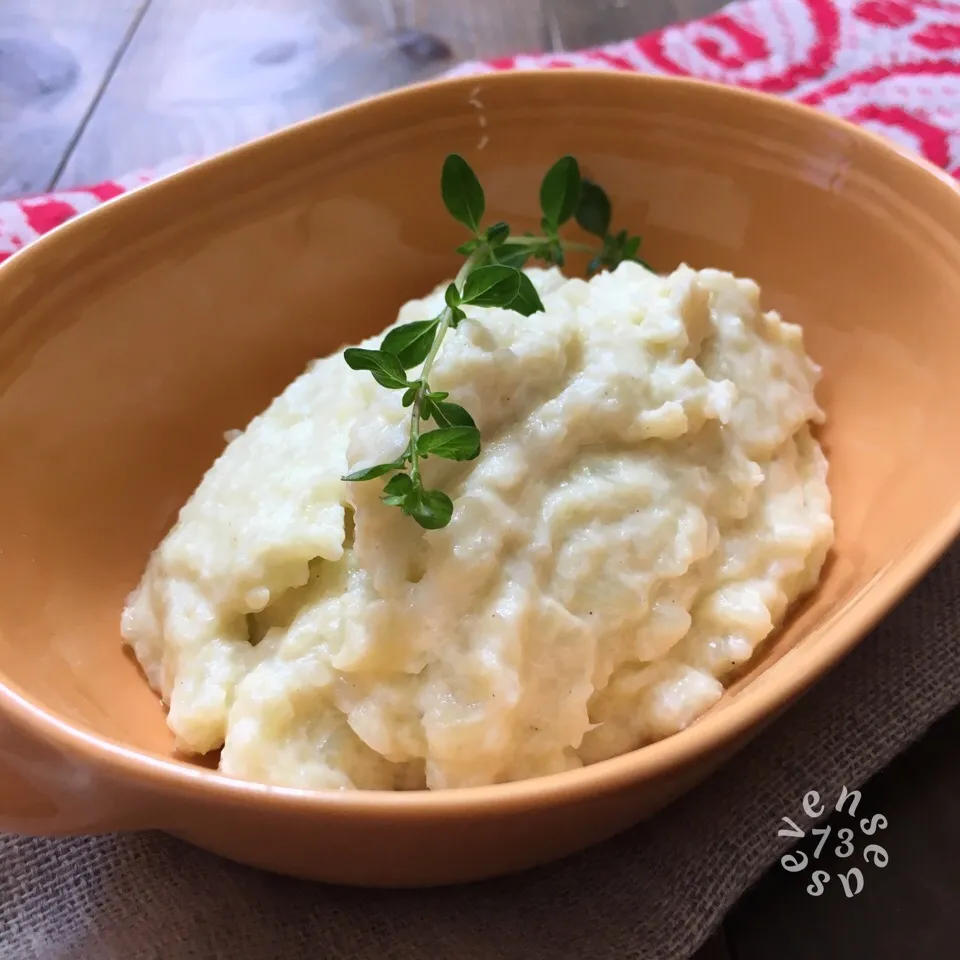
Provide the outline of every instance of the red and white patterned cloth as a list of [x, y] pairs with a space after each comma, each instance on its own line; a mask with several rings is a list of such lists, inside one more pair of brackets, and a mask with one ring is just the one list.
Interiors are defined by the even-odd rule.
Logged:
[[[740, 0], [705, 18], [673, 26], [639, 38], [596, 49], [564, 54], [522, 55], [460, 66], [454, 74], [522, 68], [600, 68], [697, 77], [781, 95], [828, 111], [886, 135], [960, 177], [960, 0]], [[162, 169], [138, 173], [91, 187], [0, 203], [0, 261], [67, 219], [183, 165], [176, 160]]]

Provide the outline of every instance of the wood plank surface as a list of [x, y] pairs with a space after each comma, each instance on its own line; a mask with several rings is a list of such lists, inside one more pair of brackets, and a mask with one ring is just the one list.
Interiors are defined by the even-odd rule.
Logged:
[[148, 0], [0, 0], [0, 197], [43, 191], [52, 185], [63, 159], [95, 102]]
[[[556, 49], [574, 50], [618, 41], [654, 30], [676, 20], [679, 16], [676, 0], [596, 0], [590, 3], [579, 0], [546, 0], [544, 13], [548, 27], [548, 33]], [[694, 0], [706, 12], [720, 5], [709, 0]]]
[[465, 58], [540, 45], [543, 29], [538, 0], [521, 0], [507, 20], [511, 0], [478, 4], [431, 0], [392, 3], [373, 0], [159, 0], [153, 0], [104, 97], [67, 164], [61, 183], [69, 185], [122, 173], [176, 156], [210, 154], [344, 103], [400, 85], [432, 77]]
[[637, 35], [671, 22], [682, 12], [688, 16], [718, 8], [719, 0], [489, 0], [470, 2], [465, 0], [152, 0], [108, 88], [66, 164], [58, 185], [69, 186], [117, 175], [177, 157], [207, 155], [358, 98], [437, 75], [462, 60], [527, 51], [571, 49]]

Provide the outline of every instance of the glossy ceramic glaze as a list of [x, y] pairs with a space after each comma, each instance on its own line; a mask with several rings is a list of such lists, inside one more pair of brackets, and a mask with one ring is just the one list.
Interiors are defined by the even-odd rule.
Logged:
[[[401, 92], [313, 121], [213, 160], [109, 205], [57, 231], [0, 267], [0, 664], [0, 829], [41, 834], [156, 827], [232, 858], [277, 871], [352, 884], [405, 885], [462, 881], [527, 867], [603, 839], [656, 811], [711, 771], [844, 654], [934, 560], [960, 527], [960, 449], [952, 441], [960, 411], [960, 198], [951, 181], [867, 134], [796, 106], [692, 82], [559, 71], [465, 79]], [[759, 280], [767, 303], [806, 328], [808, 348], [825, 369], [821, 396], [830, 418], [821, 435], [830, 456], [838, 540], [820, 588], [712, 712], [679, 736], [587, 769], [518, 784], [433, 794], [325, 794], [272, 789], [232, 780], [175, 756], [161, 707], [120, 645], [118, 616], [149, 555], [222, 445], [223, 431], [242, 425], [314, 357], [384, 327], [402, 302], [453, 273], [460, 232], [441, 207], [437, 183], [443, 156], [462, 151], [482, 176], [491, 216], [531, 226], [540, 174], [555, 157], [572, 151], [615, 199], [615, 220], [644, 231], [646, 257], [664, 271], [682, 262], [731, 269]]]

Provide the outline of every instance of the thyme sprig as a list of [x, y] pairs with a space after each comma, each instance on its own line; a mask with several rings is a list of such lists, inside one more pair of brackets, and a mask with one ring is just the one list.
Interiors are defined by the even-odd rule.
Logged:
[[[448, 392], [433, 391], [428, 380], [446, 334], [465, 318], [464, 306], [498, 307], [512, 310], [526, 317], [544, 310], [538, 291], [522, 269], [531, 259], [563, 267], [567, 250], [592, 253], [587, 275], [630, 259], [642, 263], [637, 254], [642, 239], [623, 230], [611, 233], [611, 204], [603, 188], [582, 176], [576, 159], [565, 155], [547, 173], [540, 186], [541, 234], [512, 235], [508, 224], [499, 220], [484, 229], [485, 197], [479, 181], [466, 160], [453, 153], [443, 163], [440, 192], [448, 212], [471, 232], [471, 237], [456, 250], [466, 258], [455, 279], [445, 290], [443, 309], [433, 318], [397, 326], [382, 339], [379, 349], [347, 348], [343, 358], [352, 369], [369, 371], [380, 386], [403, 391], [402, 405], [410, 409], [409, 443], [397, 459], [358, 470], [342, 478], [353, 483], [390, 475], [380, 497], [388, 506], [396, 506], [426, 529], [439, 529], [450, 523], [454, 503], [444, 491], [424, 488], [420, 464], [431, 456], [462, 462], [476, 459], [481, 449], [481, 435], [468, 410], [450, 401]], [[601, 239], [600, 247], [562, 239], [559, 228], [574, 218], [584, 231]], [[431, 420], [437, 425], [432, 429], [422, 429]], [[412, 380], [409, 373], [419, 367], [419, 372]]]

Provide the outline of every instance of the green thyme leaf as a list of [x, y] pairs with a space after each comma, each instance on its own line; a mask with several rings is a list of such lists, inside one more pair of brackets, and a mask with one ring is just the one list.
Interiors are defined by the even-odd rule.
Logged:
[[470, 255], [480, 246], [483, 241], [477, 238], [473, 238], [456, 247], [456, 252], [466, 256]]
[[451, 315], [450, 326], [455, 330], [459, 324], [466, 316], [465, 312], [460, 307], [451, 307]]
[[548, 264], [554, 264], [558, 266], [563, 266], [564, 262], [564, 255], [563, 248], [559, 240], [553, 240], [536, 249], [534, 254], [536, 258], [542, 260]]
[[581, 191], [581, 179], [578, 162], [571, 156], [565, 156], [556, 162], [547, 173], [542, 182], [540, 192], [540, 204], [545, 220], [555, 228], [563, 224], [573, 216], [577, 210]]
[[605, 191], [595, 183], [585, 178], [581, 181], [581, 192], [576, 214], [576, 220], [582, 229], [601, 238], [605, 237], [608, 233], [612, 214], [610, 201]]
[[419, 389], [419, 383], [406, 389], [402, 397], [402, 406], [406, 408], [411, 406], [416, 398], [417, 393]]
[[407, 496], [403, 505], [404, 512], [411, 516], [422, 527], [429, 530], [445, 527], [452, 519], [453, 504], [450, 498], [440, 490], [430, 490], [416, 489]]
[[429, 401], [430, 414], [439, 427], [477, 427], [472, 417], [466, 409], [454, 403], [441, 401], [431, 397]]
[[384, 338], [381, 344], [381, 350], [397, 357], [402, 367], [408, 369], [423, 363], [434, 341], [439, 318], [414, 322], [394, 328]]
[[384, 487], [384, 493], [390, 495], [409, 492], [412, 488], [412, 481], [410, 476], [404, 473], [398, 473], [387, 482]]
[[418, 442], [418, 451], [421, 456], [433, 455], [447, 459], [462, 461], [475, 459], [480, 453], [480, 434], [475, 426], [450, 426], [430, 431], [420, 436]]
[[458, 221], [466, 226], [475, 234], [479, 234], [479, 226], [485, 210], [484, 192], [475, 174], [467, 161], [457, 154], [451, 154], [445, 159], [441, 176], [441, 190], [443, 201], [449, 213]]
[[464, 303], [469, 303], [479, 306], [507, 306], [516, 298], [520, 283], [520, 272], [514, 268], [498, 264], [493, 264], [478, 268], [471, 272], [465, 282], [462, 298]]
[[542, 238], [542, 242], [531, 244], [528, 248], [528, 255], [534, 259], [541, 260], [548, 264], [562, 265], [564, 256], [562, 242], [555, 232], [552, 236], [548, 235]]
[[445, 294], [445, 303], [450, 307], [457, 307], [461, 301], [461, 297], [455, 283], [450, 283], [446, 289]]
[[509, 225], [502, 221], [500, 221], [489, 227], [486, 232], [486, 241], [491, 247], [495, 247], [503, 243], [509, 235], [510, 230]]
[[360, 470], [354, 472], [343, 477], [342, 480], [349, 482], [358, 482], [373, 479], [384, 475], [393, 470], [403, 469], [404, 461], [401, 459], [393, 462], [379, 464]]
[[533, 254], [533, 246], [526, 244], [517, 244], [506, 242], [495, 249], [494, 255], [499, 264], [519, 269], [523, 267]]
[[404, 370], [397, 356], [377, 350], [371, 350], [360, 348], [349, 348], [344, 351], [344, 359], [353, 370], [368, 370], [379, 384], [389, 389], [401, 389], [408, 386]]
[[393, 476], [384, 486], [381, 498], [384, 503], [389, 506], [402, 506], [413, 491], [414, 487], [411, 477], [405, 473], [398, 473]]
[[621, 230], [615, 235], [607, 234], [604, 239], [603, 249], [590, 263], [588, 270], [591, 274], [600, 266], [604, 266], [611, 270], [615, 269], [619, 264], [625, 261], [634, 261], [642, 264], [646, 269], [651, 269], [647, 263], [637, 256], [642, 237], [636, 236], [630, 236], [626, 230]]
[[509, 308], [524, 316], [528, 316], [545, 310], [544, 306], [536, 289], [529, 277], [521, 273], [521, 278], [517, 295], [511, 303]]

